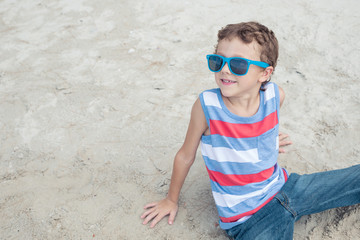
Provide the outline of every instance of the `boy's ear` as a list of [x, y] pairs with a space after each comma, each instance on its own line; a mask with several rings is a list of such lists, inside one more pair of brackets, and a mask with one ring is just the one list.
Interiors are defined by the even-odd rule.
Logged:
[[266, 68], [265, 69], [262, 73], [262, 75], [259, 80], [260, 82], [264, 82], [268, 80], [273, 72], [274, 68], [271, 66], [270, 66]]

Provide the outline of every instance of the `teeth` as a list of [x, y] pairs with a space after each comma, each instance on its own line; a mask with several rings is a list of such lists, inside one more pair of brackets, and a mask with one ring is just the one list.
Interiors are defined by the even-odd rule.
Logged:
[[225, 80], [223, 80], [223, 82], [228, 83], [235, 83], [235, 81]]

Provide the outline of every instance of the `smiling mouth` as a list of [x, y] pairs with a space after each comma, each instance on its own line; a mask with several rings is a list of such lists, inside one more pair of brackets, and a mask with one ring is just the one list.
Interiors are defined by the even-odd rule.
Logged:
[[236, 83], [236, 81], [227, 80], [225, 79], [221, 79], [221, 81], [224, 85], [228, 85]]

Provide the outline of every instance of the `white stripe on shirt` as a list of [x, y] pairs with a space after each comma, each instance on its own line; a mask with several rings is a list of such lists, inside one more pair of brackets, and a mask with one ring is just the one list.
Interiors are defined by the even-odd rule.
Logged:
[[238, 150], [222, 147], [212, 147], [211, 145], [201, 142], [201, 149], [202, 155], [207, 157], [218, 162], [227, 162], [248, 163], [255, 163], [260, 162], [257, 148], [247, 150], [243, 151], [236, 151]]
[[279, 180], [279, 177], [277, 177], [266, 186], [263, 189], [246, 194], [242, 195], [237, 195], [223, 194], [216, 192], [212, 191], [215, 201], [216, 205], [223, 207], [228, 207], [230, 208], [250, 198], [266, 193], [269, 188]]
[[274, 84], [268, 84], [267, 88], [265, 92], [265, 102], [275, 97], [275, 93]]
[[220, 108], [221, 108], [220, 102], [219, 102], [217, 93], [211, 92], [205, 92], [203, 93], [204, 101], [205, 105], [208, 106], [214, 106]]

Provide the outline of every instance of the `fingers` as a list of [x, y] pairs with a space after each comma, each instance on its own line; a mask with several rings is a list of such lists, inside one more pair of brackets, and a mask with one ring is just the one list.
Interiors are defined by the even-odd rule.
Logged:
[[292, 142], [290, 141], [280, 141], [279, 144], [280, 149], [279, 147], [279, 153], [286, 153], [286, 150], [283, 148], [281, 147], [287, 146], [292, 144]]
[[152, 202], [154, 203], [150, 203], [144, 206], [144, 209], [149, 209], [141, 215], [141, 219], [144, 219], [143, 224], [144, 225], [148, 224], [151, 221], [150, 227], [153, 228], [163, 217], [167, 215], [168, 214], [164, 214], [161, 210], [160, 212], [158, 207], [159, 203], [159, 202]]
[[150, 203], [144, 206], [144, 209], [149, 209], [149, 210], [145, 212], [141, 215], [141, 219], [142, 219], [146, 218], [145, 219], [143, 223], [143, 224], [147, 224], [152, 218], [152, 216], [150, 219], [151, 213], [152, 213], [156, 210], [154, 208], [157, 204], [157, 202], [152, 202], [154, 203]]
[[141, 219], [144, 219], [143, 224], [145, 225], [155, 216], [156, 216], [155, 210], [157, 209], [153, 208], [157, 205], [157, 202], [152, 202], [154, 203], [150, 203], [144, 206], [144, 209], [149, 209], [149, 210], [145, 212], [141, 215]]
[[169, 217], [168, 222], [171, 226], [173, 224], [177, 211], [171, 211]]
[[165, 216], [167, 215], [161, 214], [158, 213], [154, 219], [152, 221], [150, 225], [150, 228], [156, 227], [154, 226]]
[[288, 135], [281, 132], [279, 132], [279, 141], [281, 141], [287, 138], [288, 137], [290, 137]]
[[141, 215], [141, 218], [144, 219], [145, 218], [155, 210], [153, 209], [151, 209], [143, 213], [143, 215]]
[[292, 143], [292, 141], [288, 141], [290, 140], [286, 141], [280, 141], [279, 144], [281, 146], [285, 146], [293, 144]]
[[157, 205], [159, 203], [157, 202], [152, 202], [154, 203], [150, 203], [144, 206], [144, 210], [145, 209], [151, 208]]
[[279, 148], [279, 153], [286, 153], [286, 150], [282, 148]]
[[167, 215], [161, 212], [160, 212], [156, 209], [150, 209], [150, 210], [145, 212], [141, 217], [143, 220], [144, 218], [143, 225], [149, 224], [148, 223], [151, 221], [150, 227], [153, 228], [161, 219]]
[[153, 211], [149, 213], [145, 218], [143, 222], [144, 226], [145, 225], [155, 217], [156, 217], [158, 213], [154, 211]]
[[166, 213], [156, 212], [150, 216], [148, 216], [152, 219], [153, 217], [153, 219], [150, 225], [151, 228], [155, 227], [156, 224], [163, 218], [168, 215], [169, 215], [169, 219], [168, 222], [171, 226], [173, 224], [177, 211], [175, 210], [171, 211], [169, 212], [171, 213]]
[[[288, 140], [284, 140], [289, 137], [288, 135], [281, 132], [279, 132], [279, 145], [280, 147], [290, 145], [292, 144], [292, 141]], [[280, 150], [279, 148], [279, 152], [285, 152], [285, 150], [283, 149]]]
[[142, 214], [144, 215], [141, 215], [141, 219], [144, 219], [143, 224], [145, 225], [151, 222], [150, 226], [151, 228], [156, 227], [154, 226], [166, 216], [170, 214], [168, 223], [171, 224], [173, 223], [178, 209], [178, 205], [170, 200], [166, 199], [164, 199], [159, 202], [156, 202], [148, 204], [144, 206], [145, 207], [143, 208], [148, 210]]
[[288, 135], [281, 132], [279, 132], [279, 153], [284, 153], [286, 152], [284, 148], [280, 148], [286, 146], [293, 144], [292, 143], [292, 141], [288, 140], [284, 140], [289, 137]]

